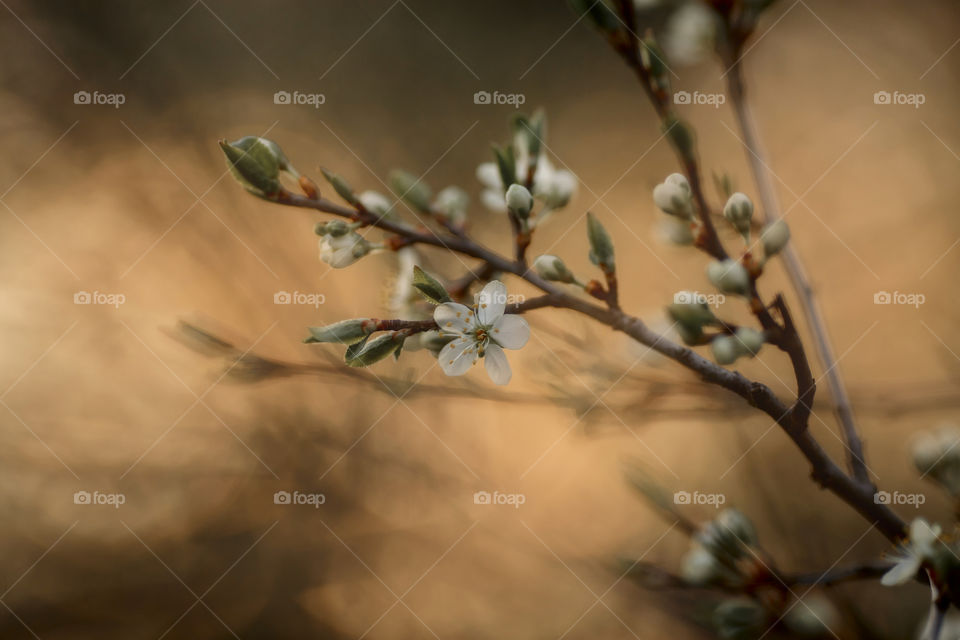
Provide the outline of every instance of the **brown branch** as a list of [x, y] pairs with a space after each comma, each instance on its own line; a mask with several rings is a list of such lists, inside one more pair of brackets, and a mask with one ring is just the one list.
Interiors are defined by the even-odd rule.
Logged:
[[402, 237], [410, 244], [422, 244], [438, 247], [483, 260], [496, 270], [516, 275], [548, 294], [526, 301], [518, 306], [526, 310], [544, 307], [564, 308], [582, 314], [625, 334], [692, 371], [705, 381], [733, 392], [771, 417], [784, 430], [811, 465], [811, 477], [818, 484], [834, 493], [879, 529], [891, 542], [902, 538], [906, 525], [886, 506], [875, 502], [873, 488], [858, 482], [845, 474], [833, 461], [809, 432], [805, 424], [793, 419], [794, 408], [787, 405], [767, 386], [716, 364], [685, 347], [672, 342], [650, 330], [641, 320], [615, 308], [601, 307], [558, 288], [517, 263], [467, 238], [443, 238], [432, 232], [415, 229], [399, 222], [366, 216], [356, 210], [319, 198], [312, 198], [284, 191], [275, 198], [276, 203], [313, 209], [352, 219]]
[[[780, 255], [793, 289], [798, 296], [818, 354], [825, 370], [824, 374], [833, 400], [833, 410], [841, 426], [847, 450], [847, 464], [854, 477], [866, 485], [872, 485], [865, 461], [862, 441], [857, 430], [849, 397], [839, 370], [820, 305], [813, 291], [803, 265], [792, 244], [788, 243]], [[765, 160], [759, 132], [749, 108], [741, 65], [737, 63], [740, 46], [721, 53], [727, 68], [728, 90], [740, 130], [743, 136], [748, 159], [762, 206], [764, 222], [768, 223], [779, 219], [780, 207], [769, 168]]]

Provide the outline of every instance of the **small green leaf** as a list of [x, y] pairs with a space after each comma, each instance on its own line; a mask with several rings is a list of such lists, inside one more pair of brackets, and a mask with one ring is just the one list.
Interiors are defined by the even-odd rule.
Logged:
[[614, 249], [612, 241], [606, 230], [593, 214], [588, 212], [587, 216], [588, 236], [590, 247], [589, 259], [594, 264], [605, 270], [613, 271], [614, 267]]
[[433, 196], [432, 190], [427, 184], [410, 173], [400, 170], [395, 170], [390, 172], [388, 179], [390, 187], [396, 195], [404, 200], [417, 210], [425, 212], [430, 209], [430, 203]]
[[426, 299], [434, 304], [438, 304], [453, 301], [441, 283], [419, 267], [415, 265], [413, 269], [414, 271], [413, 285], [421, 294]]
[[395, 353], [401, 347], [406, 337], [398, 332], [390, 332], [378, 336], [360, 345], [359, 343], [348, 348], [345, 357], [346, 364], [352, 367], [367, 367]]
[[352, 188], [342, 177], [325, 169], [321, 168], [321, 171], [327, 181], [331, 184], [338, 195], [351, 205], [357, 206], [359, 201]]
[[303, 341], [307, 343], [336, 343], [348, 345], [352, 345], [365, 339], [375, 328], [375, 322], [366, 318], [344, 320], [327, 326], [309, 328], [311, 335]]
[[517, 182], [516, 173], [516, 161], [513, 146], [507, 146], [506, 149], [493, 144], [493, 149], [495, 156], [497, 165], [503, 184], [504, 190], [508, 189], [511, 185]]

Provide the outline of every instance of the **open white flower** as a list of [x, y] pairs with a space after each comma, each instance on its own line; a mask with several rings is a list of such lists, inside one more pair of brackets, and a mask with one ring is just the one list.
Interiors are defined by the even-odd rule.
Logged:
[[924, 564], [931, 561], [942, 550], [950, 552], [940, 541], [941, 527], [935, 524], [931, 526], [924, 518], [917, 518], [910, 523], [908, 539], [899, 549], [899, 553], [894, 556], [895, 564], [881, 579], [882, 584], [886, 586], [901, 585], [913, 579]]
[[530, 333], [529, 325], [521, 316], [504, 313], [507, 299], [506, 285], [498, 281], [490, 281], [476, 297], [476, 304], [471, 308], [461, 304], [449, 302], [436, 306], [434, 318], [443, 334], [455, 336], [439, 353], [438, 360], [441, 367], [448, 376], [464, 375], [479, 358], [484, 358], [485, 367], [492, 381], [499, 385], [505, 385], [510, 381], [512, 373], [503, 349], [520, 349], [527, 343]]

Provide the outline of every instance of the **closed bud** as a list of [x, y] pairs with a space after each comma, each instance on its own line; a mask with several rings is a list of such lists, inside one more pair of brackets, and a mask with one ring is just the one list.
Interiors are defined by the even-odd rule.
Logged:
[[321, 327], [309, 327], [310, 335], [304, 342], [311, 343], [338, 343], [348, 345], [354, 344], [362, 340], [375, 330], [376, 321], [368, 318], [358, 318], [345, 320], [329, 325]]
[[730, 336], [722, 335], [714, 338], [711, 342], [711, 347], [714, 359], [719, 365], [729, 365], [736, 361], [741, 354], [736, 338]]
[[748, 545], [754, 545], [758, 542], [754, 526], [748, 517], [739, 510], [731, 507], [725, 509], [719, 513], [715, 521], [718, 526], [728, 531], [733, 535], [742, 543]]
[[533, 198], [529, 191], [523, 185], [517, 184], [513, 184], [506, 190], [506, 199], [508, 210], [519, 219], [524, 220], [528, 218], [533, 205]]
[[691, 190], [686, 177], [678, 172], [667, 177], [665, 181], [654, 188], [653, 197], [656, 206], [666, 213], [686, 220], [693, 217]]
[[325, 222], [317, 222], [314, 228], [314, 234], [322, 236], [341, 237], [353, 231], [353, 227], [342, 220], [336, 219]]
[[410, 173], [400, 170], [393, 170], [388, 177], [388, 183], [396, 195], [404, 200], [417, 210], [427, 212], [430, 207], [430, 202], [433, 196], [431, 188], [425, 183]]
[[727, 639], [743, 639], [757, 637], [763, 632], [767, 622], [767, 614], [764, 608], [752, 599], [745, 597], [739, 597], [724, 601], [714, 610], [713, 622], [719, 637]]
[[802, 637], [821, 638], [833, 634], [832, 628], [838, 623], [839, 615], [832, 602], [822, 595], [812, 594], [804, 597], [787, 611], [784, 615], [784, 622], [787, 628]]
[[556, 281], [566, 283], [573, 283], [577, 280], [574, 275], [560, 258], [552, 255], [540, 255], [534, 261], [533, 266], [536, 272], [543, 278], [550, 281]]
[[253, 136], [248, 136], [229, 143], [222, 139], [219, 143], [227, 159], [227, 163], [233, 176], [250, 192], [260, 197], [271, 199], [282, 188], [279, 179], [279, 171], [286, 171], [295, 177], [299, 177], [278, 145], [274, 142], [267, 139]]
[[707, 585], [717, 577], [721, 571], [716, 558], [700, 545], [696, 545], [687, 552], [682, 561], [681, 575], [687, 583], [698, 586]]
[[321, 172], [328, 182], [333, 186], [336, 193], [348, 203], [355, 206], [360, 203], [352, 188], [342, 177], [327, 170], [321, 168]]
[[739, 191], [730, 196], [724, 208], [723, 213], [725, 217], [731, 224], [745, 239], [749, 239], [752, 218], [754, 209], [753, 204], [749, 197]]
[[590, 248], [589, 258], [591, 262], [606, 271], [612, 272], [614, 269], [614, 247], [609, 235], [605, 229], [592, 213], [588, 212], [587, 217], [588, 233], [588, 237]]
[[790, 233], [788, 225], [783, 220], [778, 220], [765, 227], [761, 234], [761, 239], [766, 257], [772, 257], [781, 251], [786, 245], [790, 238]]
[[713, 261], [708, 265], [707, 274], [710, 281], [721, 293], [745, 295], [749, 294], [751, 281], [749, 274], [744, 266], [738, 262], [731, 259], [720, 261]]
[[448, 220], [456, 224], [462, 224], [466, 219], [470, 199], [468, 194], [462, 189], [456, 186], [450, 186], [441, 190], [437, 195], [433, 203], [433, 209], [442, 215]]
[[320, 259], [334, 268], [344, 268], [353, 264], [371, 252], [373, 248], [371, 244], [354, 231], [350, 230], [347, 234], [340, 235], [324, 234], [319, 241]]
[[359, 194], [358, 199], [363, 208], [377, 216], [384, 217], [390, 212], [392, 203], [387, 197], [376, 191], [368, 190]]
[[736, 331], [734, 336], [740, 349], [742, 354], [753, 356], [757, 354], [761, 349], [765, 341], [764, 333], [755, 329], [747, 327], [739, 327]]

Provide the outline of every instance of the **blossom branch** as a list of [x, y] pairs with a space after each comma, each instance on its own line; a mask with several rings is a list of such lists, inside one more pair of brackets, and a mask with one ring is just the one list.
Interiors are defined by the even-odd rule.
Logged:
[[[885, 505], [876, 503], [873, 490], [850, 478], [834, 462], [806, 428], [806, 422], [797, 418], [799, 410], [786, 404], [767, 386], [716, 364], [691, 350], [652, 331], [639, 319], [616, 308], [599, 306], [560, 289], [524, 267], [468, 238], [441, 238], [434, 233], [415, 229], [399, 222], [366, 214], [319, 197], [309, 197], [285, 191], [273, 198], [276, 203], [316, 210], [351, 219], [396, 235], [411, 243], [438, 247], [482, 260], [491, 268], [520, 277], [547, 294], [527, 301], [519, 306], [525, 311], [546, 307], [562, 308], [577, 312], [625, 334], [692, 371], [705, 381], [731, 391], [768, 415], [784, 430], [811, 465], [811, 477], [820, 486], [831, 491], [878, 528], [891, 542], [902, 538], [905, 524]], [[805, 400], [813, 400], [808, 394], [803, 394]]]

